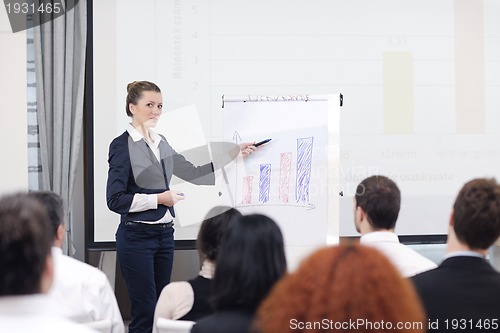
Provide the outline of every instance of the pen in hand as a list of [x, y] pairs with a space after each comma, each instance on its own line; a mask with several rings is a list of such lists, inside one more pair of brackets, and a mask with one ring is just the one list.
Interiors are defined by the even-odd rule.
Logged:
[[258, 142], [255, 143], [254, 146], [257, 147], [261, 145], [265, 144], [271, 141], [273, 139], [265, 139], [265, 140]]

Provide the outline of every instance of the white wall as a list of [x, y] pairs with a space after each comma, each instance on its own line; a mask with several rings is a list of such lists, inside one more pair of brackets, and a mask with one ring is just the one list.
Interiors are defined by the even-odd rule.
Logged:
[[2, 162], [0, 169], [0, 194], [13, 191], [28, 189], [27, 117], [26, 76], [26, 32], [12, 33], [8, 18], [4, 6], [0, 6], [0, 48], [3, 52], [0, 52], [0, 99], [2, 103], [0, 110], [1, 117], [0, 126], [0, 154]]

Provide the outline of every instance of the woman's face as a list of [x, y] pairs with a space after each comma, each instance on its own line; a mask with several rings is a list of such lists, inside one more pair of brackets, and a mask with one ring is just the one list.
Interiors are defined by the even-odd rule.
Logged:
[[162, 97], [161, 93], [154, 91], [142, 91], [142, 97], [138, 100], [137, 104], [130, 103], [129, 108], [132, 114], [132, 122], [134, 127], [141, 126], [145, 126], [149, 128], [155, 127], [162, 113]]

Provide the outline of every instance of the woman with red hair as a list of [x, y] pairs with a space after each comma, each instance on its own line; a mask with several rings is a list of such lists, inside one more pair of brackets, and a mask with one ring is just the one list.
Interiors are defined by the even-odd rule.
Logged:
[[357, 333], [370, 332], [410, 332], [415, 333], [427, 331], [427, 324], [422, 306], [411, 282], [403, 278], [400, 274], [384, 256], [374, 249], [356, 245], [322, 248], [305, 260], [297, 271], [284, 277], [274, 288], [260, 306], [255, 324], [258, 331], [262, 333], [303, 332], [328, 332], [332, 331]]

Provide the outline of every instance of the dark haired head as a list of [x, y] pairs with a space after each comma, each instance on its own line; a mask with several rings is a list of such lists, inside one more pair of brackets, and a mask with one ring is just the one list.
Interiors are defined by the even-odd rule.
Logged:
[[222, 241], [215, 271], [214, 282], [214, 305], [217, 310], [230, 309], [239, 309], [253, 313], [272, 287], [286, 272], [286, 261], [282, 234], [277, 224], [267, 216], [256, 214], [233, 219], [228, 226]]
[[32, 197], [40, 202], [47, 210], [48, 215], [52, 225], [52, 229], [54, 237], [57, 235], [57, 230], [60, 225], [64, 224], [64, 207], [62, 198], [54, 192], [50, 191], [35, 191], [29, 193], [28, 196]]
[[207, 217], [203, 222], [200, 228], [196, 242], [197, 248], [201, 255], [207, 259], [215, 262], [219, 250], [220, 242], [230, 220], [234, 218], [241, 217], [241, 213], [236, 209], [225, 206], [218, 206], [213, 208], [207, 213]]
[[500, 188], [495, 179], [474, 179], [465, 184], [459, 193], [454, 203], [453, 226], [456, 235], [459, 241], [466, 244], [472, 249], [487, 249], [497, 240], [500, 235]]
[[18, 194], [0, 197], [0, 296], [36, 294], [42, 292], [42, 277], [46, 267], [47, 259], [50, 255], [53, 239], [50, 222], [45, 208], [36, 200], [25, 194]]
[[141, 98], [144, 91], [152, 91], [156, 92], [161, 93], [160, 88], [154, 83], [147, 81], [135, 81], [128, 84], [127, 86], [126, 109], [127, 116], [132, 117], [132, 113], [129, 108], [130, 103], [137, 105], [139, 99]]
[[400, 191], [396, 183], [387, 177], [378, 175], [369, 177], [362, 181], [357, 187], [355, 197], [357, 207], [361, 207], [366, 214], [369, 222], [374, 229], [394, 229], [399, 214], [401, 199]]

